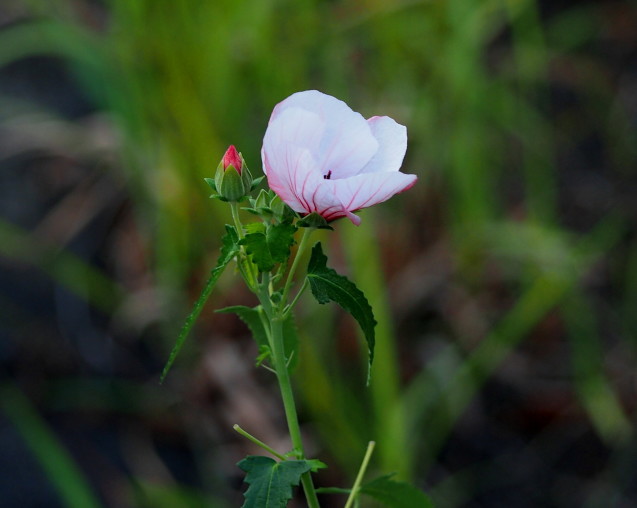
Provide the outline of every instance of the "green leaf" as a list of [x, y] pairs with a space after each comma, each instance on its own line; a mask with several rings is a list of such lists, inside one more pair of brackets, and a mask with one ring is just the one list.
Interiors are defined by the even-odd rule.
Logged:
[[363, 293], [349, 280], [332, 269], [326, 266], [327, 258], [323, 253], [320, 242], [313, 247], [309, 263], [307, 276], [309, 280], [312, 293], [319, 303], [323, 304], [334, 301], [353, 316], [359, 323], [367, 341], [369, 353], [369, 366], [370, 372], [374, 356], [375, 334], [376, 321], [374, 317], [372, 309]]
[[311, 467], [311, 472], [316, 472], [320, 469], [323, 469], [328, 467], [325, 463], [317, 459], [305, 459], [305, 463], [306, 461]]
[[216, 310], [217, 313], [235, 313], [248, 327], [260, 350], [263, 346], [269, 348], [269, 343], [267, 335], [261, 319], [260, 314], [262, 312], [261, 305], [253, 308], [245, 306], [238, 305], [236, 306], [231, 306]]
[[268, 245], [272, 254], [273, 259], [277, 262], [285, 262], [288, 258], [290, 254], [290, 249], [295, 242], [294, 235], [297, 229], [294, 225], [287, 223], [282, 223], [271, 226], [268, 230]]
[[278, 462], [268, 457], [260, 456], [248, 456], [237, 464], [239, 468], [247, 473], [244, 481], [250, 485], [249, 489], [244, 493], [245, 501], [242, 508], [284, 508], [292, 497], [292, 487], [298, 485], [302, 474], [312, 470], [314, 461], [300, 460], [288, 460]]
[[249, 234], [260, 233], [265, 235], [266, 231], [266, 227], [264, 223], [260, 222], [254, 222], [246, 225], [245, 228], [246, 233]]
[[201, 294], [195, 303], [193, 309], [187, 318], [182, 328], [175, 344], [170, 354], [167, 362], [162, 372], [160, 383], [164, 380], [182, 347], [185, 340], [201, 312], [215, 285], [226, 267], [239, 251], [238, 242], [238, 237], [234, 227], [226, 225], [226, 234], [222, 239], [222, 246], [220, 256], [214, 269], [212, 270], [208, 280]]
[[280, 263], [286, 261], [289, 256], [291, 247], [294, 243], [294, 234], [297, 228], [291, 224], [282, 223], [280, 224], [272, 225], [264, 231], [259, 228], [252, 228], [240, 243], [246, 247], [246, 252], [251, 256], [252, 260], [257, 266], [260, 272], [268, 272], [272, 270], [276, 263]]
[[[259, 348], [260, 355], [257, 359], [257, 364], [261, 363], [269, 355], [263, 353], [271, 351], [267, 335], [260, 314], [264, 310], [259, 306], [253, 308], [238, 305], [228, 307], [215, 311], [221, 313], [235, 313], [249, 328]], [[287, 363], [290, 373], [298, 363], [298, 336], [296, 326], [292, 315], [290, 312], [283, 323], [283, 328], [284, 350]]]
[[274, 268], [275, 264], [267, 244], [267, 238], [265, 234], [261, 233], [248, 233], [240, 243], [246, 247], [246, 252], [250, 255], [252, 260], [260, 272], [269, 272]]
[[360, 488], [359, 492], [367, 495], [381, 502], [386, 506], [390, 508], [433, 508], [433, 504], [427, 495], [415, 487], [409, 484], [392, 480], [390, 474], [375, 479], [365, 484]]

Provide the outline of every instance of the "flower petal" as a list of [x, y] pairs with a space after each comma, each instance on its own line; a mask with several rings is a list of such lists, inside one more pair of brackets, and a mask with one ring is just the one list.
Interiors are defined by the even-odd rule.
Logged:
[[364, 174], [346, 179], [334, 181], [334, 189], [336, 196], [346, 210], [352, 212], [385, 201], [396, 194], [405, 191], [415, 184], [418, 176], [391, 171], [392, 172], [384, 172]]
[[374, 156], [362, 170], [360, 173], [370, 173], [392, 171], [399, 171], [403, 161], [407, 147], [407, 134], [406, 127], [395, 122], [392, 118], [385, 116], [375, 116], [367, 120], [373, 134], [379, 143], [379, 148]]
[[307, 149], [313, 156], [319, 152], [321, 140], [326, 130], [326, 123], [318, 115], [312, 112], [298, 108], [289, 108], [270, 121], [264, 137], [262, 152], [267, 153], [270, 162], [275, 171], [284, 166], [288, 162], [282, 156], [287, 155], [285, 148], [289, 145]]
[[275, 171], [270, 155], [266, 149], [262, 150], [264, 169], [266, 173], [269, 187], [287, 204], [295, 211], [301, 213], [310, 213], [317, 210], [318, 205], [315, 201], [318, 188], [324, 181], [311, 154], [308, 150], [289, 144], [278, 147], [274, 159], [278, 165]]
[[360, 114], [353, 111], [344, 102], [315, 90], [296, 93], [284, 100], [275, 107], [270, 120], [270, 125], [283, 118], [286, 112], [292, 109], [299, 108], [317, 115], [324, 124], [325, 128], [319, 146], [306, 147], [311, 150], [323, 175], [331, 173], [331, 177], [337, 179], [356, 175], [372, 158], [378, 149], [379, 144], [373, 134], [369, 124]]

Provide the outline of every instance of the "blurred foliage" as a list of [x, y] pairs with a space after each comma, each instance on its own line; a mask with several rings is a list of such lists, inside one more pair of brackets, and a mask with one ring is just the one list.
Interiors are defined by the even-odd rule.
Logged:
[[[71, 70], [111, 142], [105, 150], [87, 125], [32, 98], [17, 100], [3, 89], [1, 129], [31, 143], [23, 149], [3, 145], [3, 163], [46, 148], [113, 182], [114, 194], [134, 216], [111, 220], [123, 237], [111, 257], [125, 260], [98, 263], [68, 247], [77, 231], [47, 237], [44, 225], [2, 217], [0, 254], [9, 266], [33, 265], [111, 319], [124, 347], [149, 356], [148, 367], [133, 371], [134, 384], [154, 380], [193, 295], [203, 285], [229, 214], [221, 204], [208, 201], [203, 177], [210, 177], [227, 145], [238, 145], [254, 175], [259, 175], [261, 140], [273, 105], [295, 91], [315, 87], [342, 99], [366, 117], [383, 113], [408, 126], [410, 144], [404, 170], [421, 176], [418, 185], [403, 197], [364, 213], [360, 229], [340, 221], [330, 242], [374, 307], [378, 320], [377, 354], [371, 390], [363, 387], [365, 353], [340, 314], [307, 309], [302, 334], [301, 402], [321, 450], [333, 456], [334, 481], [353, 475], [368, 439], [379, 441], [375, 466], [433, 489], [438, 506], [460, 506], [492, 487], [471, 464], [464, 469], [447, 461], [460, 420], [493, 378], [512, 385], [526, 377], [547, 383], [552, 375], [567, 384], [583, 410], [611, 457], [634, 446], [634, 385], [624, 378], [635, 368], [635, 297], [637, 293], [634, 192], [637, 151], [634, 83], [637, 13], [634, 2], [582, 3], [559, 7], [529, 0], [353, 1], [162, 1], [14, 0], [1, 7], [0, 64], [5, 69], [37, 57], [48, 57]], [[192, 423], [202, 411], [216, 412], [207, 402], [189, 402], [191, 408], [175, 420], [191, 449], [206, 491], [224, 498], [235, 454], [210, 448], [215, 439], [228, 440], [227, 434], [204, 435], [207, 423]], [[174, 386], [166, 387], [166, 406], [148, 410], [161, 421], [174, 403], [208, 387], [239, 397], [205, 369], [218, 345], [205, 344], [199, 358], [184, 358]], [[126, 499], [140, 506], [197, 506], [223, 503], [186, 486], [163, 487], [132, 474]], [[631, 494], [627, 482], [606, 480], [635, 470], [618, 458], [601, 469], [596, 492], [582, 491], [582, 504], [615, 489], [618, 500]], [[34, 414], [7, 410], [12, 420], [38, 422], [24, 428], [26, 441], [40, 438], [67, 464]], [[535, 351], [547, 343], [568, 345], [568, 353], [558, 350], [555, 371], [532, 370], [546, 358]], [[562, 421], [561, 410], [531, 407], [522, 419], [547, 411], [554, 417], [533, 436], [538, 440]], [[200, 327], [218, 343], [239, 331], [223, 329], [216, 316]], [[122, 397], [120, 411], [147, 411], [142, 389], [137, 397]], [[105, 193], [80, 181], [75, 190], [94, 204]], [[66, 496], [63, 478], [41, 460], [51, 479]], [[20, 305], [4, 287], [5, 310]], [[76, 200], [60, 200], [68, 210], [83, 213]], [[138, 267], [136, 283], [126, 277], [130, 263]], [[525, 393], [547, 395], [529, 380]], [[235, 295], [231, 279], [221, 279], [225, 289]], [[187, 364], [200, 366], [194, 381]], [[92, 406], [79, 398], [77, 412]], [[78, 376], [79, 385], [95, 387]], [[113, 378], [129, 376], [116, 369]], [[570, 506], [556, 497], [555, 506]], [[251, 350], [241, 358], [249, 365]]]

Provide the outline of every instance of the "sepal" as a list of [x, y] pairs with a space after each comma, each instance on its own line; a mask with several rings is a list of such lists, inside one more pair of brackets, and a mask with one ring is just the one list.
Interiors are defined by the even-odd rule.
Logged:
[[253, 179], [252, 184], [250, 189], [251, 191], [257, 188], [262, 182], [265, 178], [265, 175]]
[[321, 229], [326, 229], [333, 230], [333, 228], [327, 223], [326, 219], [314, 211], [313, 213], [307, 215], [301, 219], [296, 223], [297, 227], [305, 227]]

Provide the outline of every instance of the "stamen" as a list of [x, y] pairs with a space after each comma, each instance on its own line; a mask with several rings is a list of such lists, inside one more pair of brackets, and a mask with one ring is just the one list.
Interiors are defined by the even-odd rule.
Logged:
[[331, 170], [329, 171], [328, 171], [327, 175], [324, 175], [323, 178], [329, 180], [331, 177], [331, 172], [332, 174]]

